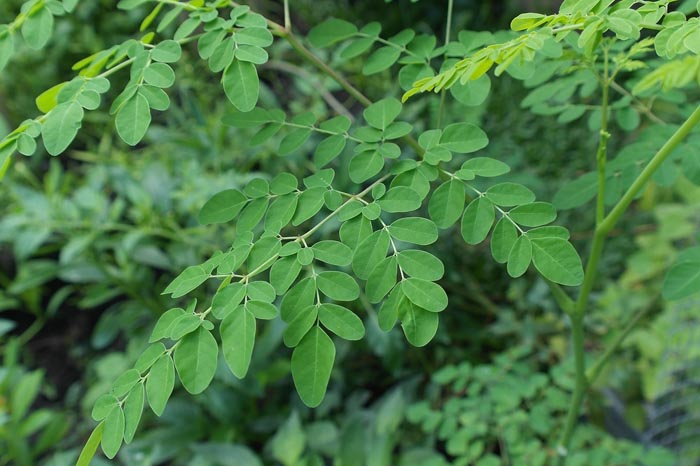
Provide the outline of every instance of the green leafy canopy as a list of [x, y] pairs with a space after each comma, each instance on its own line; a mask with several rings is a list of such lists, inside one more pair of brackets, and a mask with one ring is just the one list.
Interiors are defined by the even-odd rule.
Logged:
[[[234, 2], [120, 0], [119, 10], [150, 8], [140, 27], [140, 36], [112, 46], [74, 64], [77, 77], [48, 89], [35, 100], [41, 116], [24, 122], [0, 142], [1, 174], [7, 169], [15, 152], [28, 156], [37, 152], [39, 135], [48, 154], [60, 155], [74, 144], [88, 112], [96, 110], [108, 96], [117, 136], [131, 148], [149, 141], [149, 129], [157, 112], [167, 111], [181, 60], [197, 56], [220, 82], [221, 94], [232, 107], [222, 122], [254, 146], [265, 147], [307, 176], [284, 172], [239, 182], [209, 197], [198, 213], [199, 224], [235, 231], [235, 238], [201, 263], [188, 265], [163, 291], [173, 299], [188, 297], [189, 305], [168, 310], [159, 317], [143, 355], [96, 402], [91, 416], [99, 423], [78, 462], [87, 465], [99, 442], [110, 459], [134, 438], [146, 403], [157, 416], [162, 415], [178, 378], [186, 391], [196, 395], [207, 389], [216, 375], [220, 354], [235, 377], [242, 378], [255, 369], [256, 344], [265, 321], [279, 318], [286, 325], [281, 339], [291, 350], [290, 373], [301, 400], [309, 407], [320, 406], [332, 381], [339, 340], [358, 341], [367, 335], [368, 312], [385, 333], [399, 326], [410, 345], [427, 346], [439, 331], [440, 312], [450, 311], [449, 296], [441, 284], [446, 268], [430, 247], [444, 238], [463, 240], [464, 247], [487, 243], [494, 260], [514, 279], [535, 270], [550, 287], [559, 305], [581, 326], [596, 271], [587, 273], [566, 229], [555, 224], [558, 210], [576, 208], [597, 197], [595, 239], [601, 242], [656, 169], [659, 182], [674, 181], [675, 159], [664, 159], [698, 121], [692, 119], [655, 155], [642, 144], [607, 160], [608, 123], [610, 114], [623, 131], [636, 131], [643, 114], [654, 120], [646, 97], [658, 87], [675, 89], [700, 80], [698, 20], [669, 10], [665, 2], [566, 0], [555, 15], [526, 13], [512, 20], [512, 34], [495, 35], [464, 32], [440, 45], [434, 36], [407, 29], [384, 39], [379, 23], [358, 26], [335, 17], [313, 27], [305, 41], [275, 21]], [[562, 123], [574, 121], [588, 112], [600, 141], [595, 170], [564, 186], [550, 203], [539, 200], [489, 147], [489, 136], [471, 119], [444, 122], [440, 98], [436, 101], [438, 128], [412, 121], [421, 110], [389, 95], [373, 103], [336, 69], [360, 57], [362, 75], [396, 74], [404, 101], [428, 90], [451, 96], [466, 109], [484, 104], [491, 89], [490, 69], [496, 77], [505, 72], [533, 88], [522, 105], [535, 113], [553, 115]], [[292, 115], [275, 106], [274, 87], [259, 75], [272, 54], [286, 49], [272, 47], [275, 37], [288, 42], [293, 50], [341, 86], [365, 110], [352, 113], [344, 106], [336, 117], [320, 118], [310, 111]], [[42, 49], [50, 39], [56, 17], [75, 10], [77, 0], [28, 1], [15, 21], [0, 28], [0, 69], [8, 65], [21, 39], [31, 49]], [[665, 298], [685, 298], [700, 288], [700, 261], [696, 247], [679, 254], [664, 283]], [[634, 75], [635, 87], [628, 91], [613, 78], [648, 67], [638, 59], [653, 53], [661, 60], [644, 75]], [[600, 86], [622, 94], [601, 106], [588, 104]], [[583, 288], [575, 306], [560, 285]], [[306, 46], [334, 49], [326, 62]], [[595, 242], [589, 264], [596, 265], [604, 244]], [[693, 160], [681, 162], [691, 178], [700, 171]], [[325, 99], [337, 109], [338, 99], [332, 94]]]

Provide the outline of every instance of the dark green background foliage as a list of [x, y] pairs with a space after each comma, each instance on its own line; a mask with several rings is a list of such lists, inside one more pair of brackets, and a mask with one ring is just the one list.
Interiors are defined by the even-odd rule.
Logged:
[[[164, 7], [142, 24], [155, 4], [137, 0], [107, 0], [74, 2], [9, 0], [0, 3], [0, 24], [10, 24], [27, 4], [46, 11], [30, 17], [38, 24], [14, 33], [13, 55], [0, 74], [0, 137], [0, 166], [14, 153], [0, 188], [0, 466], [73, 466], [97, 421], [108, 460], [98, 454], [90, 464], [287, 466], [544, 465], [553, 458], [576, 382], [568, 337], [570, 326], [547, 284], [578, 287], [585, 276], [580, 262], [595, 231], [596, 157], [602, 113], [596, 75], [602, 63], [571, 35], [562, 56], [553, 45], [496, 78], [491, 74], [401, 102], [400, 98], [430, 72], [440, 79], [466, 55], [516, 39], [509, 21], [524, 10], [555, 14], [561, 1], [454, 1], [448, 49], [443, 49], [447, 2], [294, 0], [291, 13], [295, 35], [286, 41], [271, 34], [264, 18], [284, 23], [283, 2], [251, 1], [251, 11], [234, 8], [235, 35], [206, 12]], [[700, 264], [700, 138], [696, 131], [672, 154], [610, 236], [585, 322], [587, 361], [591, 364], [632, 316], [641, 315], [640, 322], [591, 387], [565, 465], [692, 465], [700, 459], [691, 422], [663, 430], [661, 413], [679, 384], [694, 380], [700, 337], [689, 329], [698, 324], [697, 275]], [[611, 96], [605, 205], [610, 209], [698, 101], [697, 89], [679, 84], [643, 40], [636, 49], [623, 22], [601, 41], [620, 69], [619, 91]], [[699, 50], [691, 39], [659, 51], [661, 59]], [[668, 15], [687, 13], [689, 22], [698, 20], [695, 2], [672, 2]], [[681, 419], [698, 419], [700, 406], [687, 402], [676, 411]], [[333, 69], [364, 93], [358, 96], [332, 76]], [[317, 55], [321, 70], [297, 52], [300, 47]], [[104, 71], [109, 60], [122, 72]]]

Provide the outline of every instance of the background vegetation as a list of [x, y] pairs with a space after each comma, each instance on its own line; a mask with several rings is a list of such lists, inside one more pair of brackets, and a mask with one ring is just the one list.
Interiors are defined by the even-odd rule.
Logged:
[[[229, 105], [194, 50], [185, 48], [168, 112], [157, 114], [143, 144], [132, 149], [118, 139], [106, 109], [90, 112], [71, 150], [58, 159], [41, 152], [15, 161], [0, 186], [0, 465], [72, 465], [92, 426], [87, 421], [93, 403], [140, 354], [158, 317], [173, 304], [161, 291], [184, 267], [201, 262], [234, 238], [229, 228], [199, 226], [198, 209], [216, 192], [286, 170], [304, 177], [309, 151], [279, 158], [273, 141], [253, 148], [247, 143], [252, 133], [221, 124]], [[147, 412], [135, 440], [109, 465], [324, 465], [539, 465], [547, 459], [551, 438], [562, 428], [572, 381], [564, 323], [542, 279], [533, 274], [511, 281], [491, 259], [488, 246], [470, 247], [445, 234], [434, 247], [447, 272], [440, 283], [450, 294], [450, 311], [443, 313], [437, 337], [426, 349], [409, 347], [398, 329], [383, 333], [368, 302], [363, 317], [368, 335], [362, 342], [340, 344], [327, 399], [315, 411], [305, 407], [294, 392], [281, 321], [271, 321], [260, 334], [249, 377], [241, 383], [222, 367], [209, 390], [193, 398], [179, 386], [160, 420]], [[638, 309], [649, 309], [637, 330], [597, 383], [586, 404], [586, 426], [577, 432], [568, 465], [691, 465], [699, 463], [700, 405], [697, 400], [700, 301], [690, 299], [671, 305], [660, 299], [659, 281], [672, 259], [674, 245], [695, 245], [700, 241], [700, 189], [685, 179], [700, 176], [690, 170], [672, 188], [662, 178], [647, 189], [631, 220], [618, 227], [605, 258], [598, 305], [585, 324], [594, 336], [586, 343], [593, 353]], [[477, 121], [492, 139], [486, 153], [510, 164], [514, 179], [531, 187], [541, 199], [551, 199], [567, 182], [588, 170], [598, 140], [586, 124], [533, 108], [528, 86], [506, 77], [493, 81], [489, 100], [468, 109], [455, 99], [448, 99], [444, 111], [452, 121]], [[0, 136], [36, 114], [35, 95], [73, 76], [71, 65], [85, 56], [127, 39], [143, 19], [139, 12], [116, 12], [114, 0], [83, 1], [74, 14], [58, 19], [50, 45], [38, 53], [22, 45], [15, 59], [0, 75]], [[363, 110], [331, 80], [314, 72], [282, 43], [275, 43], [271, 60], [263, 67], [261, 101], [285, 108], [291, 115], [311, 110], [319, 117], [330, 117], [340, 108], [354, 118]], [[331, 15], [359, 24], [380, 20], [388, 37], [406, 27], [444, 35], [445, 11], [439, 2], [295, 0], [293, 21], [301, 33]], [[554, 2], [456, 0], [453, 30], [497, 30], [506, 27], [513, 15], [525, 10], [554, 11]], [[362, 59], [346, 66], [353, 82], [375, 99], [400, 89], [390, 72], [362, 77]], [[562, 213], [576, 241], [588, 241], [594, 213], [584, 209]], [[414, 100], [404, 110], [427, 126], [440, 112], [431, 100]], [[0, 25], [13, 20], [22, 1], [0, 2]], [[280, 18], [280, 2], [256, 1], [256, 10]], [[644, 129], [619, 118], [617, 124], [627, 130], [629, 141], [643, 136]], [[683, 97], [666, 94], [669, 115]], [[610, 150], [621, 151], [627, 142], [621, 137]], [[322, 51], [324, 60], [334, 61], [333, 52]]]

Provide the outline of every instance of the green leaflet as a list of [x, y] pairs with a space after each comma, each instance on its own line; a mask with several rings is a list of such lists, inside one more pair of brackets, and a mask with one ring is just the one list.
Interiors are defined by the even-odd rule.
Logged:
[[155, 362], [165, 351], [165, 346], [159, 342], [160, 343], [151, 344], [139, 357], [134, 365], [134, 368], [141, 373], [143, 373], [150, 369]]
[[300, 343], [303, 338], [315, 324], [317, 319], [319, 306], [316, 304], [311, 304], [299, 310], [294, 318], [285, 330], [283, 337], [284, 344], [289, 347], [295, 347]]
[[251, 270], [255, 270], [262, 271], [271, 267], [281, 248], [281, 243], [279, 239], [275, 237], [263, 237], [254, 244], [248, 257], [248, 268]]
[[268, 181], [264, 179], [260, 178], [255, 178], [249, 182], [243, 190], [243, 194], [248, 197], [254, 199], [264, 197], [268, 195], [270, 187]]
[[151, 58], [155, 61], [165, 63], [174, 63], [180, 60], [182, 54], [182, 50], [180, 44], [174, 40], [165, 40], [156, 45], [156, 46], [151, 53]]
[[380, 206], [376, 202], [372, 202], [362, 208], [362, 215], [368, 219], [372, 221], [373, 220], [377, 220], [380, 216], [382, 211]]
[[448, 126], [444, 129], [439, 141], [440, 146], [457, 153], [471, 153], [479, 150], [487, 146], [489, 141], [484, 131], [472, 124], [464, 123], [455, 123]]
[[26, 19], [21, 28], [22, 36], [29, 47], [35, 50], [40, 50], [46, 45], [50, 38], [53, 30], [54, 22], [54, 17], [46, 7], [42, 7], [37, 11]]
[[399, 264], [405, 273], [412, 277], [430, 281], [436, 281], [442, 278], [444, 274], [444, 265], [438, 258], [427, 252], [419, 250], [405, 250], [399, 252], [397, 256]]
[[311, 134], [311, 129], [303, 128], [299, 128], [288, 133], [281, 141], [278, 150], [279, 155], [284, 156], [291, 154], [298, 149], [307, 141]]
[[117, 112], [115, 122], [117, 131], [122, 140], [131, 146], [137, 145], [145, 135], [151, 121], [150, 107], [147, 99], [142, 94], [137, 93], [128, 100]]
[[339, 209], [345, 205], [346, 205], [341, 193], [332, 189], [330, 189], [324, 193], [324, 203], [326, 207], [330, 210], [334, 211]]
[[168, 65], [164, 63], [153, 63], [144, 69], [143, 74], [143, 78], [146, 83], [159, 88], [169, 88], [175, 83], [175, 75], [173, 69]]
[[376, 39], [374, 38], [368, 37], [366, 38], [361, 38], [355, 39], [347, 43], [347, 45], [341, 50], [340, 55], [341, 59], [348, 60], [356, 57], [363, 54], [369, 50], [374, 43]]
[[553, 203], [557, 209], [569, 209], [577, 207], [586, 203], [593, 199], [596, 195], [598, 183], [596, 173], [588, 173], [569, 183], [564, 184], [555, 195], [553, 199]]
[[91, 417], [96, 421], [100, 421], [105, 419], [115, 406], [118, 406], [119, 400], [113, 394], [109, 393], [101, 396], [96, 400], [93, 406], [91, 413]]
[[352, 36], [358, 32], [357, 27], [351, 23], [340, 19], [332, 18], [312, 28], [308, 35], [309, 42], [312, 46], [320, 48], [327, 47], [335, 43], [348, 38]]
[[292, 221], [293, 226], [298, 226], [318, 213], [324, 205], [324, 194], [327, 189], [323, 187], [314, 187], [303, 192], [299, 197], [296, 211]]
[[480, 196], [473, 200], [467, 207], [462, 218], [461, 227], [462, 238], [469, 244], [477, 244], [482, 242], [488, 234], [495, 219], [495, 210], [493, 204], [489, 199]]
[[527, 204], [521, 205], [511, 210], [508, 214], [512, 220], [520, 225], [528, 227], [538, 227], [550, 223], [556, 219], [557, 215], [556, 211], [553, 205], [543, 202], [535, 202]]
[[531, 203], [535, 200], [535, 196], [533, 192], [524, 186], [519, 184], [509, 182], [505, 182], [492, 186], [486, 191], [485, 196], [496, 205], [508, 207]]
[[366, 58], [362, 71], [363, 75], [371, 75], [385, 70], [391, 67], [401, 56], [401, 49], [391, 46], [384, 46], [377, 49]]
[[235, 376], [240, 379], [244, 378], [248, 371], [255, 342], [256, 330], [256, 320], [253, 314], [242, 307], [228, 314], [228, 315], [222, 322], [220, 328], [223, 355], [226, 362]]
[[371, 303], [378, 303], [388, 294], [397, 282], [397, 275], [398, 265], [396, 256], [390, 256], [385, 258], [380, 262], [376, 266], [370, 274], [367, 280], [366, 287], [366, 293], [367, 297]]
[[140, 374], [138, 370], [134, 369], [129, 369], [118, 377], [113, 383], [111, 391], [114, 396], [118, 397], [122, 397], [128, 393], [140, 380]]
[[371, 222], [363, 216], [359, 216], [345, 222], [341, 227], [339, 232], [342, 242], [352, 249], [354, 250], [367, 238], [373, 233]]
[[285, 295], [280, 304], [280, 311], [282, 320], [286, 322], [290, 322], [296, 318], [306, 307], [312, 305], [314, 302], [316, 290], [316, 281], [311, 278], [304, 278], [292, 287]]
[[352, 266], [354, 272], [359, 279], [367, 279], [374, 269], [385, 257], [390, 244], [390, 237], [386, 230], [378, 230], [367, 237], [357, 248], [353, 257]]
[[249, 282], [246, 286], [246, 293], [249, 299], [254, 300], [259, 300], [268, 303], [272, 303], [276, 297], [276, 293], [274, 288], [271, 284], [266, 281], [255, 281]]
[[[7, 64], [11, 58], [14, 52], [14, 35], [7, 33], [2, 37], [0, 39], [0, 71], [2, 71]], [[0, 33], [7, 30], [7, 26], [3, 24], [0, 28]]]
[[378, 151], [370, 150], [361, 153], [353, 157], [350, 162], [349, 169], [349, 176], [352, 181], [359, 184], [364, 182], [377, 175], [381, 171], [384, 166], [384, 159]]
[[252, 63], [237, 60], [233, 60], [229, 66], [224, 71], [222, 78], [222, 83], [225, 93], [229, 100], [239, 111], [244, 112], [251, 111], [257, 103], [259, 91], [259, 80], [256, 68]]
[[125, 423], [124, 413], [120, 406], [114, 406], [104, 421], [104, 428], [102, 434], [101, 444], [104, 454], [111, 459], [115, 457], [122, 444], [124, 435]]
[[142, 415], [144, 405], [145, 393], [144, 383], [139, 383], [131, 390], [123, 406], [125, 423], [124, 430], [124, 440], [128, 445], [133, 439]]
[[365, 109], [363, 113], [364, 118], [369, 125], [380, 130], [384, 131], [396, 118], [400, 114], [402, 107], [401, 103], [396, 98], [386, 98], [376, 102]]
[[[44, 113], [48, 113], [54, 108], [58, 105], [58, 93], [69, 83], [64, 82], [56, 85], [48, 89], [38, 96], [35, 100], [36, 105], [39, 110]], [[1, 41], [7, 39], [0, 39]]]
[[146, 384], [146, 389], [147, 399], [150, 406], [154, 413], [158, 416], [162, 415], [168, 400], [174, 388], [175, 372], [173, 361], [170, 355], [165, 354], [156, 361], [150, 370]]
[[347, 138], [342, 134], [337, 134], [328, 137], [319, 143], [316, 147], [314, 155], [314, 163], [317, 168], [321, 168], [328, 164], [341, 154], [347, 143]]
[[418, 217], [410, 217], [408, 218], [402, 218], [395, 221], [388, 227], [389, 234], [394, 238], [398, 240], [413, 244], [422, 245], [428, 245], [437, 241], [438, 235], [437, 226], [430, 220]]
[[278, 295], [283, 295], [295, 281], [301, 272], [302, 266], [295, 256], [287, 256], [275, 262], [270, 271], [270, 282], [275, 289]]
[[167, 337], [170, 335], [169, 329], [176, 319], [186, 314], [186, 310], [179, 308], [172, 308], [161, 315], [156, 323], [149, 339], [149, 342], [152, 343]]
[[526, 232], [526, 234], [530, 239], [545, 238], [551, 237], [565, 239], [563, 240], [568, 240], [570, 237], [569, 231], [565, 228], [560, 226], [545, 226], [541, 227], [535, 228]]
[[279, 461], [282, 465], [294, 465], [298, 463], [307, 445], [307, 435], [301, 423], [299, 415], [295, 408], [291, 413], [289, 417], [279, 428], [272, 439], [270, 444], [273, 457]]
[[434, 192], [429, 203], [429, 213], [431, 218], [439, 228], [447, 228], [453, 225], [459, 218], [462, 214], [465, 201], [465, 190], [462, 182], [452, 179], [439, 186]]
[[515, 242], [509, 253], [508, 258], [507, 270], [509, 275], [514, 278], [520, 277], [522, 275], [526, 272], [532, 259], [532, 244], [529, 238], [525, 235], [521, 235]]
[[199, 286], [209, 278], [209, 272], [201, 265], [199, 266], [192, 266], [188, 267], [166, 287], [162, 294], [171, 294], [174, 299], [185, 295]]
[[532, 250], [533, 262], [538, 271], [546, 278], [556, 283], [571, 286], [576, 286], [582, 284], [584, 273], [580, 257], [574, 248], [568, 241], [558, 238], [539, 238], [532, 240]]
[[300, 265], [304, 266], [308, 266], [313, 262], [314, 258], [314, 253], [313, 249], [308, 248], [304, 248], [299, 250], [296, 256], [296, 260], [298, 261]]
[[416, 191], [408, 187], [402, 186], [397, 186], [388, 190], [381, 198], [377, 200], [377, 203], [382, 210], [392, 213], [398, 213], [409, 212], [419, 209], [422, 203], [422, 198]]
[[219, 289], [212, 299], [211, 310], [213, 316], [218, 319], [223, 319], [236, 309], [243, 299], [247, 291], [239, 281]]
[[413, 169], [401, 173], [392, 181], [391, 186], [392, 188], [398, 186], [405, 186], [410, 188], [417, 192], [422, 200], [426, 197], [430, 191], [430, 182], [422, 171], [418, 169]]
[[663, 295], [665, 299], [672, 300], [678, 300], [692, 295], [700, 291], [700, 247], [694, 247], [681, 252], [676, 260], [666, 275], [663, 285]]
[[377, 315], [379, 328], [386, 333], [393, 328], [399, 316], [399, 309], [402, 304], [402, 301], [407, 299], [403, 293], [402, 286], [398, 285], [393, 288], [388, 297], [381, 306]]
[[506, 263], [508, 260], [510, 252], [518, 237], [518, 233], [516, 228], [508, 218], [502, 217], [496, 224], [491, 236], [491, 243], [490, 245], [493, 258], [499, 263]]
[[414, 346], [421, 347], [427, 345], [432, 339], [436, 333], [439, 323], [439, 319], [436, 313], [428, 311], [417, 306], [406, 299], [400, 301], [400, 307], [399, 311], [401, 319], [401, 325], [408, 342]]
[[361, 320], [355, 313], [344, 307], [333, 304], [322, 304], [319, 308], [318, 316], [322, 324], [329, 330], [344, 339], [353, 341], [362, 339], [365, 334], [364, 326]]
[[358, 298], [360, 294], [360, 289], [356, 282], [351, 276], [346, 273], [337, 271], [326, 271], [319, 274], [316, 278], [317, 287], [322, 293], [333, 300], [342, 301], [352, 301]]
[[200, 393], [207, 388], [213, 378], [216, 369], [218, 354], [218, 346], [215, 339], [210, 332], [202, 327], [199, 327], [196, 331], [185, 336], [177, 347], [174, 353], [174, 360], [176, 368], [183, 385], [188, 392], [192, 394], [196, 394]]
[[440, 312], [446, 308], [448, 303], [448, 299], [446, 293], [440, 286], [433, 282], [417, 278], [407, 278], [401, 282], [402, 289], [405, 296], [414, 304], [419, 307], [431, 312]]
[[491, 87], [491, 81], [488, 75], [484, 75], [477, 79], [463, 83], [459, 83], [450, 88], [450, 92], [455, 99], [466, 106], [472, 107], [481, 105], [488, 97]]
[[102, 439], [104, 428], [104, 422], [100, 422], [95, 428], [91, 434], [82, 450], [76, 463], [76, 466], [89, 466], [92, 459], [93, 458]]
[[510, 167], [504, 163], [498, 160], [486, 157], [475, 157], [463, 163], [461, 167], [464, 170], [469, 170], [477, 176], [486, 177], [496, 177], [507, 173], [510, 171]]
[[204, 322], [198, 317], [191, 313], [179, 317], [172, 323], [168, 329], [168, 333], [167, 337], [173, 340], [178, 340], [186, 335], [195, 331]]
[[277, 307], [273, 304], [269, 302], [258, 300], [250, 300], [244, 305], [245, 309], [254, 315], [256, 319], [269, 320], [275, 319], [278, 315], [278, 311]]
[[288, 194], [296, 190], [298, 186], [298, 182], [295, 176], [291, 174], [287, 173], [280, 173], [274, 177], [270, 183], [270, 189], [273, 194], [279, 195], [283, 195]]
[[251, 231], [258, 225], [263, 218], [269, 206], [270, 198], [266, 197], [254, 199], [245, 206], [239, 215], [238, 221], [236, 225], [239, 231]]
[[306, 405], [313, 408], [319, 405], [324, 398], [335, 357], [335, 347], [331, 339], [321, 328], [314, 326], [305, 336], [300, 343], [294, 350], [291, 360], [291, 367], [294, 383], [301, 399]]
[[59, 104], [49, 113], [41, 128], [42, 138], [47, 151], [51, 155], [58, 155], [67, 149], [67, 148], [76, 136], [78, 131], [81, 127], [84, 114], [82, 107], [75, 101], [70, 101]]
[[347, 266], [352, 262], [353, 252], [348, 246], [340, 242], [331, 240], [325, 240], [315, 243], [312, 247], [315, 259], [319, 260], [328, 264], [339, 266]]

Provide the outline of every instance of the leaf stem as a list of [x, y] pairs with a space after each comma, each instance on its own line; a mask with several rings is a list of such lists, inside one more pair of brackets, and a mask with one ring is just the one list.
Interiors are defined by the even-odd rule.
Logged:
[[626, 210], [648, 181], [660, 166], [670, 155], [673, 151], [687, 136], [690, 132], [700, 121], [700, 107], [698, 107], [658, 151], [633, 183], [600, 225], [598, 228], [606, 234], [612, 230]]
[[555, 300], [560, 307], [564, 312], [568, 314], [572, 314], [574, 310], [575, 303], [564, 291], [561, 286], [556, 283], [549, 280], [545, 279]]
[[645, 306], [640, 310], [628, 321], [623, 330], [618, 333], [612, 343], [606, 348], [604, 352], [585, 374], [589, 384], [592, 385], [609, 361], [614, 353], [618, 350], [621, 345], [638, 323], [648, 312], [651, 308], [651, 306]]
[[[349, 94], [365, 107], [368, 107], [374, 103], [358, 89], [354, 86], [344, 77], [319, 57], [309, 50], [292, 32], [287, 30], [281, 25], [268, 19], [268, 25], [272, 30], [273, 34], [285, 39], [298, 54], [307, 61], [317, 67], [321, 72], [334, 80]], [[421, 157], [425, 152], [415, 139], [409, 135], [402, 138]]]
[[602, 95], [601, 124], [599, 142], [596, 157], [598, 177], [598, 188], [596, 208], [596, 225], [599, 225], [603, 220], [605, 216], [605, 190], [606, 172], [607, 150], [607, 144], [610, 137], [608, 130], [608, 115], [609, 93], [610, 82], [609, 71], [609, 59], [607, 46], [603, 46], [604, 56], [604, 70], [602, 82]]

